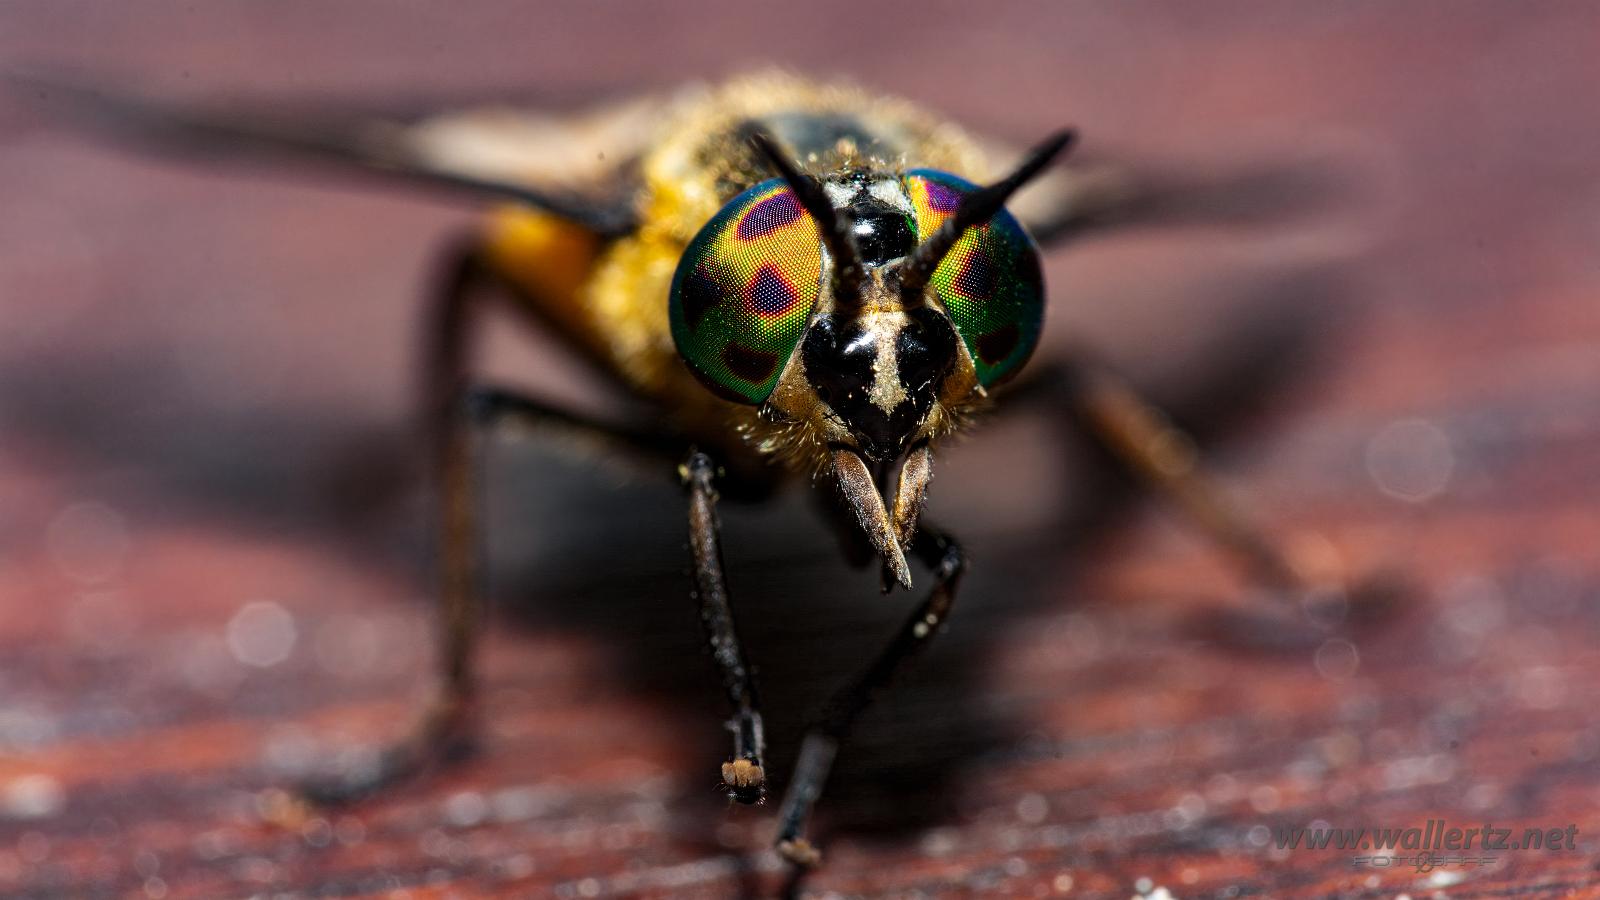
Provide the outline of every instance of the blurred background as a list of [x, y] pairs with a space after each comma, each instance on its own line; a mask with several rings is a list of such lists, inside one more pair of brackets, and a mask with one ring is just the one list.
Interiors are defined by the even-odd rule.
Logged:
[[[1587, 3], [1439, 2], [854, 4], [57, 3], [0, 5], [0, 68], [45, 65], [105, 85], [176, 100], [414, 112], [498, 99], [556, 110], [775, 65], [906, 96], [982, 133], [1022, 145], [1065, 123], [1080, 128], [1084, 155], [1206, 175], [1285, 163], [1342, 173], [1337, 194], [1243, 221], [1106, 232], [1050, 256], [1048, 353], [1092, 346], [1199, 433], [1223, 482], [1299, 553], [1336, 572], [1400, 568], [1415, 588], [1388, 620], [1302, 640], [1248, 640], [1252, 594], [1221, 555], [1161, 504], [1133, 492], [1046, 407], [1004, 414], [941, 460], [930, 513], [966, 539], [974, 565], [948, 633], [863, 722], [817, 822], [829, 861], [809, 885], [820, 896], [1239, 896], [1594, 895], [1600, 737], [1590, 703], [1600, 658], [1600, 117], [1600, 12]], [[381, 187], [258, 169], [184, 167], [85, 140], [0, 95], [0, 892], [9, 896], [760, 896], [775, 888], [771, 808], [727, 809], [716, 787], [722, 708], [691, 604], [680, 493], [525, 439], [497, 442], [491, 462], [491, 594], [483, 752], [460, 767], [289, 829], [271, 821], [276, 786], [366, 753], [401, 732], [426, 684], [431, 587], [416, 436], [408, 420], [422, 296], [443, 245], [475, 220], [473, 210]], [[732, 590], [766, 696], [777, 776], [807, 715], [891, 630], [913, 601], [844, 566], [802, 495], [769, 508], [723, 510]], [[1579, 827], [1579, 851], [1501, 853], [1486, 866], [1372, 869], [1337, 851], [1276, 851], [1273, 826], [1411, 827], [1433, 818], [1464, 827]], [[606, 398], [549, 340], [503, 326], [489, 340], [487, 371], [577, 404]]]

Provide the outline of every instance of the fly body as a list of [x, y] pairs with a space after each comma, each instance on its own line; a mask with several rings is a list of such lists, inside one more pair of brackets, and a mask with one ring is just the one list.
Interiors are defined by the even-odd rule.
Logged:
[[[753, 672], [740, 643], [722, 562], [716, 510], [722, 495], [757, 498], [790, 476], [814, 485], [847, 547], [881, 563], [883, 589], [912, 587], [912, 560], [926, 568], [932, 582], [878, 656], [839, 689], [809, 726], [779, 809], [778, 849], [801, 869], [820, 858], [806, 839], [807, 822], [858, 714], [946, 622], [967, 564], [959, 542], [921, 516], [939, 442], [981, 420], [1002, 386], [1021, 376], [1184, 511], [1269, 587], [1292, 594], [1305, 589], [1303, 573], [1204, 478], [1167, 419], [1102, 367], [1080, 357], [1029, 366], [1047, 308], [1039, 250], [1087, 228], [1181, 215], [1186, 196], [1214, 199], [1226, 187], [1131, 177], [1126, 172], [1051, 167], [1073, 137], [1062, 131], [1020, 157], [904, 101], [782, 74], [765, 74], [561, 118], [508, 109], [476, 110], [402, 122], [347, 117], [322, 124], [190, 109], [43, 80], [16, 82], [41, 108], [119, 138], [191, 156], [292, 161], [407, 182], [494, 206], [482, 226], [456, 245], [429, 309], [422, 406], [439, 494], [440, 597], [439, 686], [414, 731], [383, 755], [381, 765], [306, 786], [306, 795], [324, 802], [348, 801], [442, 761], [472, 729], [475, 692], [471, 661], [480, 618], [476, 446], [486, 431], [505, 420], [579, 433], [679, 479], [687, 492], [694, 595], [730, 711], [731, 751], [718, 765], [731, 799], [755, 804], [767, 794], [765, 731]], [[605, 422], [475, 378], [471, 338], [486, 303], [508, 302], [557, 337], [649, 412], [637, 421]]]
[[[914, 447], [926, 459], [933, 443], [963, 426], [987, 400], [989, 389], [1021, 369], [1041, 331], [1044, 299], [1037, 251], [1025, 230], [1000, 204], [1025, 178], [967, 210], [962, 229], [944, 228], [996, 165], [973, 138], [907, 103], [768, 74], [683, 98], [669, 106], [631, 167], [633, 227], [578, 258], [550, 232], [575, 229], [548, 213], [511, 209], [492, 224], [485, 242], [506, 273], [533, 299], [549, 289], [535, 257], [559, 252], [550, 268], [579, 266], [583, 271], [552, 309], [632, 391], [659, 401], [679, 432], [746, 473], [793, 474], [854, 484], [868, 468], [875, 478]], [[910, 586], [902, 549], [888, 535], [912, 533], [930, 468], [925, 462], [900, 499], [842, 492], [896, 579]], [[1024, 173], [1031, 178], [1067, 141], [1062, 136]], [[550, 243], [530, 247], [529, 235]]]
[[[864, 268], [875, 270], [910, 253], [921, 230], [932, 230], [949, 214], [932, 204], [951, 196], [946, 184], [904, 174], [922, 168], [982, 183], [993, 175], [997, 162], [971, 137], [906, 102], [769, 73], [711, 90], [692, 90], [664, 103], [658, 121], [637, 123], [638, 156], [612, 151], [627, 161], [614, 175], [630, 191], [635, 221], [629, 232], [603, 242], [590, 240], [582, 227], [547, 211], [511, 207], [491, 218], [484, 240], [491, 261], [638, 394], [659, 401], [682, 431], [730, 456], [756, 455], [807, 475], [824, 469], [826, 447], [848, 437], [850, 420], [876, 445], [890, 439], [885, 419], [905, 420], [902, 398], [930, 413], [937, 380], [925, 367], [956, 361], [927, 359], [927, 348], [942, 346], [947, 316], [909, 313], [880, 285], [867, 307], [847, 324], [832, 295], [829, 271], [835, 263], [813, 221], [750, 138], [763, 134], [821, 184], [830, 205], [848, 222]], [[935, 436], [953, 429], [984, 394], [964, 353], [959, 374], [968, 390], [953, 384], [928, 432]], [[908, 335], [908, 385], [892, 370], [898, 363], [896, 335], [914, 321], [929, 343]], [[795, 354], [796, 336], [812, 322], [834, 325]], [[837, 406], [805, 389], [809, 371]], [[570, 272], [562, 291], [551, 292], [550, 271]], [[993, 277], [992, 267], [969, 273], [964, 283]]]

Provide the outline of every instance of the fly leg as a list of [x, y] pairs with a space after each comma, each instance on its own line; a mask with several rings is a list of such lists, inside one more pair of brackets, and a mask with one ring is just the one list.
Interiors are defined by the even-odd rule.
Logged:
[[[1141, 398], [1123, 380], [1104, 368], [1079, 364], [1057, 373], [1059, 385], [1080, 425], [1126, 467], [1183, 511], [1205, 533], [1233, 555], [1257, 583], [1283, 597], [1314, 599], [1314, 580], [1290, 559], [1284, 548], [1228, 498], [1218, 485], [1204, 473], [1191, 439], [1158, 408]], [[1403, 588], [1391, 577], [1374, 577], [1356, 586], [1341, 599], [1351, 613], [1378, 614], [1391, 605]]]
[[379, 753], [370, 765], [301, 786], [303, 794], [316, 803], [351, 802], [470, 751], [475, 685], [473, 659], [482, 613], [479, 517], [482, 449], [493, 424], [513, 421], [544, 430], [557, 430], [664, 463], [663, 470], [680, 457], [682, 444], [668, 436], [606, 424], [497, 388], [471, 388], [468, 363], [477, 296], [497, 280], [470, 245], [449, 268], [428, 322], [423, 409], [438, 499], [437, 516], [440, 576], [436, 682], [422, 713], [408, 735]]
[[719, 496], [714, 484], [717, 469], [708, 454], [694, 450], [680, 471], [689, 495], [689, 529], [694, 568], [695, 592], [710, 651], [719, 670], [734, 716], [726, 723], [733, 736], [733, 755], [722, 767], [722, 778], [732, 800], [746, 804], [760, 803], [765, 797], [764, 730], [753, 673], [735, 630], [722, 558], [716, 506]]
[[437, 628], [437, 679], [420, 717], [407, 736], [382, 751], [370, 765], [303, 785], [302, 792], [319, 804], [351, 802], [468, 750], [470, 709], [474, 695], [472, 659], [479, 616], [476, 504], [477, 437], [462, 401], [467, 387], [472, 317], [476, 296], [490, 278], [476, 250], [468, 243], [448, 265], [425, 320], [424, 379], [422, 386], [422, 413], [435, 489], [440, 573], [440, 601]]
[[481, 495], [479, 489], [483, 444], [500, 426], [511, 425], [546, 434], [560, 434], [618, 455], [654, 462], [664, 471], [679, 454], [683, 443], [670, 436], [600, 422], [498, 387], [473, 387], [458, 404], [465, 427], [459, 443], [446, 449], [442, 479], [441, 551], [444, 582], [438, 629], [438, 674], [434, 693], [410, 735], [380, 753], [373, 765], [332, 780], [306, 785], [305, 794], [320, 803], [348, 803], [470, 750], [471, 708], [475, 693], [472, 660], [483, 607], [479, 561], [478, 511]]
[[808, 727], [788, 790], [781, 806], [776, 844], [780, 853], [798, 868], [812, 867], [820, 861], [820, 853], [806, 838], [807, 822], [825, 786], [838, 750], [857, 717], [885, 687], [903, 663], [922, 649], [940, 629], [950, 614], [966, 564], [964, 553], [954, 538], [924, 523], [912, 538], [909, 549], [935, 572], [935, 584], [926, 599], [907, 618], [881, 653], [828, 701], [821, 715]]

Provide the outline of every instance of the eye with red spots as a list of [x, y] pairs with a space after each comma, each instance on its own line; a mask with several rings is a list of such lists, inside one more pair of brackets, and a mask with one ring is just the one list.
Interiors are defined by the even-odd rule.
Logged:
[[680, 355], [700, 380], [722, 397], [740, 402], [761, 403], [770, 395], [787, 360], [795, 350], [817, 297], [822, 267], [821, 240], [814, 222], [782, 179], [773, 179], [751, 188], [732, 200], [702, 228], [685, 250], [674, 277], [669, 304], [671, 330]]
[[[1042, 329], [1044, 312], [1042, 274], [1036, 245], [1011, 214], [1002, 211], [988, 222], [968, 228], [929, 278], [929, 290], [951, 319], [973, 362], [979, 383], [985, 387], [1000, 383], [1020, 370], [1035, 349]], [[954, 175], [930, 170], [911, 170], [904, 175], [904, 185], [912, 203], [919, 239], [926, 239], [954, 213], [963, 195], [976, 186]]]
[[782, 228], [794, 223], [805, 214], [798, 200], [791, 191], [783, 191], [762, 199], [740, 213], [734, 235], [741, 241], [754, 241], [767, 236]]

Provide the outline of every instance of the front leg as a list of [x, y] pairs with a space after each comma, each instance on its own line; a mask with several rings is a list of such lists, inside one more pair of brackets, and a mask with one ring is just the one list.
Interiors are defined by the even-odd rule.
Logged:
[[733, 735], [733, 754], [722, 768], [722, 777], [732, 799], [743, 804], [760, 803], [765, 797], [764, 731], [754, 677], [734, 627], [720, 545], [719, 526], [716, 511], [718, 496], [714, 483], [715, 466], [708, 454], [695, 450], [680, 470], [689, 494], [690, 544], [694, 562], [695, 596], [711, 653], [719, 670], [734, 715], [727, 724]]
[[821, 715], [807, 729], [791, 781], [781, 807], [776, 845], [780, 853], [799, 869], [817, 865], [821, 856], [805, 836], [808, 820], [824, 788], [840, 746], [858, 716], [888, 684], [903, 663], [922, 649], [941, 628], [952, 608], [966, 565], [965, 554], [954, 538], [924, 524], [911, 540], [909, 549], [935, 572], [935, 584], [928, 596], [905, 621], [877, 658], [830, 698]]

